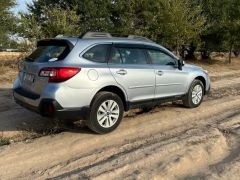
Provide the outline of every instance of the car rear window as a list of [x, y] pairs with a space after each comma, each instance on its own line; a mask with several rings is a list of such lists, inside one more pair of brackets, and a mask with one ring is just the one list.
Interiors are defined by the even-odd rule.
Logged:
[[34, 50], [32, 54], [26, 58], [27, 61], [38, 62], [50, 62], [54, 61], [63, 60], [69, 53], [71, 48], [69, 44], [67, 42], [63, 41], [56, 41], [52, 40], [54, 41], [42, 41], [38, 42], [38, 45], [36, 50]]

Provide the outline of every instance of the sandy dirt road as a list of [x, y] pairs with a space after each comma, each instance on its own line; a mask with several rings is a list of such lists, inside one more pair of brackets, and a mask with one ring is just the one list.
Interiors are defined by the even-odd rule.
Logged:
[[[196, 179], [239, 179], [240, 175], [240, 72], [237, 70], [230, 70], [226, 73], [216, 72], [211, 73], [212, 85], [212, 92], [205, 99], [203, 103], [199, 108], [193, 109], [187, 109], [178, 104], [168, 104], [162, 105], [154, 109], [147, 113], [143, 113], [139, 110], [133, 110], [126, 114], [120, 126], [112, 133], [105, 135], [96, 135], [86, 128], [78, 128], [75, 126], [55, 135], [38, 138], [29, 143], [23, 142], [14, 143], [8, 146], [4, 146], [0, 147], [0, 179], [76, 179]], [[11, 99], [11, 92], [9, 84], [1, 87], [0, 96], [0, 130], [3, 136], [8, 137], [21, 136], [25, 129], [31, 129], [34, 131], [49, 124], [49, 119], [45, 119], [26, 110], [13, 103]]]

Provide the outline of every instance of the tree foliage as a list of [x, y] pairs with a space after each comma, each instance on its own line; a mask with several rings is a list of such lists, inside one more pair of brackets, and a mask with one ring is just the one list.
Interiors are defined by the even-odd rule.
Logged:
[[68, 8], [63, 9], [58, 5], [51, 8], [50, 8], [46, 6], [42, 7], [42, 9], [44, 13], [39, 16], [37, 16], [37, 14], [32, 13], [28, 14], [24, 13], [21, 13], [20, 25], [18, 31], [19, 31], [21, 36], [32, 39], [38, 39], [54, 37], [60, 34], [63, 35], [75, 35], [79, 33], [80, 29], [79, 25], [78, 24], [80, 18], [79, 17], [74, 10], [71, 10]]
[[21, 13], [19, 25], [17, 31], [20, 35], [32, 39], [37, 39], [53, 37], [59, 34], [70, 35], [78, 35], [82, 32], [91, 31], [105, 31], [114, 33], [118, 33], [122, 35], [133, 34], [149, 37], [153, 40], [166, 46], [170, 49], [178, 52], [182, 49], [186, 49], [191, 58], [193, 57], [193, 52], [198, 49], [204, 52], [217, 51], [232, 51], [240, 48], [239, 40], [240, 24], [240, 5], [239, 0], [147, 0], [33, 0], [32, 4], [28, 6], [29, 11], [26, 13]]
[[[190, 0], [162, 0], [160, 1], [152, 1], [151, 6], [148, 11], [143, 11], [143, 16], [147, 17], [146, 21], [145, 19], [146, 24], [144, 24], [142, 29], [145, 30], [145, 34], [149, 36], [153, 39], [164, 44], [166, 46], [177, 51], [178, 51], [181, 45], [189, 44], [192, 42], [198, 42], [200, 34], [204, 28], [205, 18], [201, 14], [201, 6], [195, 4]], [[156, 6], [152, 6], [154, 2]]]
[[[235, 50], [239, 49], [239, 44], [240, 38], [239, 34], [240, 30], [240, 5], [239, 0], [203, 0], [199, 2], [202, 4], [203, 8], [203, 13], [204, 15], [207, 19], [206, 29], [203, 31], [202, 36], [202, 41], [205, 49], [209, 51], [224, 51], [228, 50], [230, 53], [229, 57], [231, 57], [231, 53], [234, 48], [235, 48]], [[229, 58], [229, 62], [231, 62], [231, 58]]]
[[15, 26], [15, 18], [13, 14], [14, 13], [9, 10], [15, 5], [15, 1], [13, 0], [1, 0], [0, 3], [0, 47], [6, 46], [9, 42], [9, 34], [14, 30]]

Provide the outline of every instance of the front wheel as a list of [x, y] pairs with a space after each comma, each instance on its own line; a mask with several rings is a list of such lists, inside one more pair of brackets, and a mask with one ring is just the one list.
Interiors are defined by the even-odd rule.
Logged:
[[107, 133], [113, 131], [120, 123], [122, 119], [123, 115], [124, 108], [123, 105], [121, 98], [117, 95], [113, 93], [109, 92], [99, 92], [95, 97], [91, 105], [90, 113], [87, 122], [88, 127], [95, 132], [101, 134]]
[[198, 107], [201, 103], [203, 99], [204, 91], [204, 87], [203, 83], [199, 80], [198, 81], [197, 79], [193, 81], [185, 98], [183, 101], [184, 106], [188, 107], [189, 108], [193, 108]]

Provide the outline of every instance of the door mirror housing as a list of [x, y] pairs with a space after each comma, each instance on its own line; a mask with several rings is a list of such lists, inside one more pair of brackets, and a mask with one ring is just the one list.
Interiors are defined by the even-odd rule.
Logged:
[[177, 68], [180, 70], [182, 70], [182, 68], [185, 64], [185, 63], [182, 59], [178, 59], [177, 62]]

